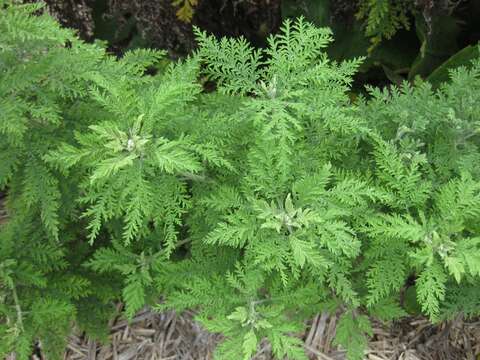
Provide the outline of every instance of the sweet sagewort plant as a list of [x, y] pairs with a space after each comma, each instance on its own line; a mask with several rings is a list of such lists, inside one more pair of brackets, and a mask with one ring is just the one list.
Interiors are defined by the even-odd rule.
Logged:
[[[0, 0], [0, 185], [8, 194], [9, 223], [0, 227], [0, 357], [14, 351], [19, 359], [27, 359], [37, 339], [51, 359], [61, 358], [66, 336], [74, 323], [92, 337], [106, 340], [115, 301], [123, 300], [128, 319], [147, 304], [159, 310], [194, 308], [198, 319], [208, 330], [225, 334], [225, 341], [217, 348], [216, 359], [251, 359], [261, 340], [267, 339], [277, 359], [307, 359], [298, 336], [307, 318], [320, 311], [342, 311], [335, 342], [347, 350], [348, 359], [361, 359], [371, 330], [369, 315], [388, 321], [407, 315], [399, 297], [407, 282], [414, 279], [417, 298], [424, 312], [433, 322], [460, 314], [472, 316], [480, 314], [480, 111], [480, 62], [475, 62], [471, 70], [458, 69], [451, 73], [451, 81], [435, 93], [427, 83], [388, 89], [368, 89], [368, 95], [352, 104], [349, 95], [352, 78], [362, 59], [336, 63], [328, 60], [324, 50], [332, 40], [330, 30], [316, 28], [303, 20], [285, 22], [280, 34], [270, 37], [266, 50], [254, 50], [244, 39], [217, 39], [197, 30], [199, 52], [150, 76], [163, 53], [149, 50], [130, 51], [119, 61], [106, 54], [100, 44], [85, 44], [46, 15], [34, 16], [40, 5], [16, 5], [6, 0]], [[217, 90], [206, 94], [199, 79], [216, 82]]]

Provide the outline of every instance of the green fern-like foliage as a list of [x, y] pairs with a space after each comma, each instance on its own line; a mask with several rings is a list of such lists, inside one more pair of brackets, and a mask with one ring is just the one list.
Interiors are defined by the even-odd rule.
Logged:
[[[375, 155], [381, 162], [378, 171], [379, 184], [390, 200], [385, 204], [396, 211], [369, 221], [368, 232], [374, 237], [369, 256], [375, 264], [369, 274], [370, 304], [389, 294], [402, 286], [402, 281], [396, 282], [399, 273], [407, 274], [413, 271], [417, 274], [417, 297], [424, 311], [434, 320], [441, 316], [440, 310], [450, 288], [457, 288], [453, 283], [477, 283], [478, 259], [478, 224], [480, 192], [478, 179], [479, 139], [478, 116], [472, 108], [477, 96], [474, 89], [478, 86], [478, 61], [471, 70], [461, 68], [451, 73], [451, 82], [435, 93], [427, 83], [413, 88], [406, 84], [400, 89], [394, 89], [389, 93], [371, 89], [372, 101], [361, 105], [361, 111], [369, 115], [371, 123], [388, 143], [388, 152], [385, 147]], [[457, 95], [464, 94], [464, 103], [459, 102]], [[470, 89], [468, 94], [464, 93], [466, 87]], [[376, 109], [371, 114], [368, 109]], [[388, 260], [391, 265], [385, 266]]]
[[[223, 180], [193, 187], [198, 202], [192, 207], [192, 230], [199, 226], [205, 234], [198, 238], [193, 232], [192, 257], [204, 263], [204, 253], [226, 248], [231, 252], [230, 271], [240, 271], [247, 279], [255, 274], [255, 280], [248, 280], [249, 291], [242, 295], [234, 296], [235, 301], [214, 305], [215, 317], [219, 323], [216, 327], [204, 320], [207, 328], [229, 334], [229, 340], [219, 348], [219, 358], [230, 358], [241, 348], [245, 360], [252, 356], [260, 339], [266, 337], [272, 345], [273, 352], [279, 357], [304, 359], [305, 355], [297, 340], [289, 336], [302, 324], [302, 317], [311, 314], [304, 302], [314, 300], [319, 308], [333, 294], [353, 308], [359, 305], [359, 297], [349, 280], [352, 262], [359, 253], [361, 245], [351, 226], [361, 215], [348, 207], [366, 207], [375, 195], [366, 183], [349, 174], [336, 174], [330, 162], [341, 162], [343, 149], [335, 152], [347, 138], [364, 136], [366, 131], [361, 121], [350, 113], [346, 91], [359, 61], [332, 64], [322, 52], [332, 39], [328, 29], [317, 29], [301, 19], [295, 23], [285, 22], [282, 33], [269, 39], [269, 48], [262, 54], [252, 48], [242, 40], [224, 39], [219, 42], [199, 31], [200, 59], [206, 62], [205, 74], [217, 82], [219, 92], [244, 97], [240, 117], [232, 114], [230, 123], [247, 126], [251, 133], [242, 159], [230, 159], [236, 171]], [[202, 283], [200, 279], [191, 283], [195, 288], [180, 291], [184, 294], [198, 295], [195, 283]], [[345, 193], [359, 191], [354, 200]], [[291, 316], [292, 325], [281, 330]], [[320, 294], [309, 300], [308, 292]], [[299, 300], [298, 290], [307, 297]], [[245, 292], [239, 283], [236, 291]], [[219, 286], [210, 285], [210, 293]], [[172, 301], [176, 303], [178, 296], [172, 295]], [[332, 158], [325, 151], [337, 154]], [[227, 298], [218, 294], [212, 298]], [[219, 58], [216, 53], [226, 54]]]
[[[108, 56], [99, 45], [82, 43], [68, 30], [62, 29], [46, 15], [34, 16], [40, 5], [16, 5], [9, 1], [0, 1], [0, 70], [3, 78], [0, 84], [0, 187], [7, 192], [8, 223], [0, 227], [0, 357], [15, 351], [18, 359], [28, 359], [33, 342], [39, 339], [49, 358], [61, 358], [66, 336], [74, 323], [92, 337], [108, 340], [107, 320], [114, 314], [114, 302], [123, 301], [127, 319], [146, 306], [174, 310], [196, 309], [198, 321], [209, 331], [223, 333], [225, 340], [217, 349], [216, 359], [249, 360], [266, 340], [277, 358], [306, 359], [301, 339], [305, 321], [319, 311], [341, 312], [335, 343], [345, 349], [349, 360], [362, 359], [371, 331], [369, 315], [389, 321], [406, 315], [399, 298], [407, 279], [415, 278], [418, 303], [433, 322], [463, 313], [471, 317], [479, 314], [480, 240], [480, 115], [476, 106], [480, 99], [480, 61], [451, 72], [451, 81], [434, 91], [428, 83], [383, 89], [368, 88], [369, 96], [352, 103], [348, 94], [361, 58], [338, 63], [329, 60], [325, 51], [332, 38], [330, 30], [315, 27], [304, 20], [286, 21], [278, 35], [269, 37], [267, 49], [257, 50], [243, 39], [217, 39], [197, 29], [198, 52], [160, 72], [154, 69], [164, 52], [138, 49], [118, 59]], [[208, 79], [216, 85], [216, 91], [205, 93], [198, 79]]]
[[[192, 179], [202, 178], [207, 167], [229, 166], [213, 143], [203, 142], [178, 129], [182, 121], [193, 119], [193, 103], [202, 87], [196, 81], [198, 60], [190, 59], [172, 66], [157, 76], [143, 76], [147, 68], [164, 56], [162, 51], [139, 50], [125, 54], [120, 61], [108, 56], [100, 46], [82, 43], [70, 30], [61, 29], [48, 15], [34, 16], [41, 5], [17, 5], [5, 0], [0, 5], [4, 11], [0, 14], [1, 40], [2, 101], [0, 182], [1, 188], [8, 191], [9, 224], [2, 229], [2, 300], [6, 305], [1, 310], [6, 339], [2, 346], [2, 355], [15, 350], [20, 358], [27, 358], [35, 339], [40, 338], [47, 353], [60, 357], [67, 334], [75, 320], [92, 336], [105, 335], [99, 320], [108, 320], [112, 301], [121, 298], [126, 302], [126, 316], [131, 316], [146, 303], [155, 286], [150, 276], [172, 252], [182, 226], [182, 218], [190, 205], [188, 185]], [[107, 245], [119, 243], [112, 249]], [[36, 299], [46, 300], [37, 304]]]
[[9, 351], [16, 350], [19, 359], [28, 359], [34, 338], [42, 338], [48, 355], [60, 357], [63, 350], [65, 333], [71, 328], [71, 323], [75, 315], [75, 301], [89, 292], [89, 281], [74, 270], [67, 258], [69, 251], [65, 246], [71, 244], [73, 232], [64, 232], [69, 226], [67, 220], [76, 215], [69, 203], [75, 194], [74, 184], [61, 181], [55, 172], [43, 159], [43, 155], [69, 137], [69, 132], [81, 125], [74, 121], [73, 114], [80, 105], [87, 94], [88, 73], [100, 70], [104, 55], [103, 50], [92, 46], [88, 46], [77, 40], [71, 31], [60, 28], [53, 19], [45, 15], [33, 18], [32, 14], [41, 7], [37, 4], [11, 6], [9, 1], [0, 1], [0, 28], [0, 70], [2, 78], [0, 89], [0, 110], [2, 114], [0, 125], [1, 141], [0, 188], [8, 188], [8, 207], [10, 218], [8, 225], [4, 225], [0, 232], [0, 269], [0, 294], [1, 300], [0, 320], [3, 334], [0, 341], [0, 356], [4, 357]]
[[[249, 290], [247, 300], [236, 292], [232, 302], [226, 301], [228, 291], [222, 283], [222, 270], [200, 274], [185, 287], [172, 284], [165, 288], [177, 288], [162, 307], [180, 308], [201, 306], [199, 318], [209, 329], [229, 335], [226, 342], [218, 351], [221, 359], [241, 350], [245, 359], [255, 352], [258, 339], [268, 338], [276, 355], [296, 357], [276, 347], [276, 338], [258, 324], [265, 319], [274, 320], [258, 304], [270, 303], [281, 308], [299, 323], [311, 308], [301, 301], [291, 303], [287, 294], [299, 287], [306, 292], [317, 293], [316, 310], [335, 306], [347, 309], [337, 330], [337, 344], [346, 347], [349, 359], [361, 359], [371, 330], [367, 319], [356, 312], [361, 308], [385, 321], [406, 315], [399, 303], [399, 293], [411, 275], [417, 278], [417, 296], [424, 312], [434, 321], [442, 317], [442, 306], [455, 297], [455, 284], [478, 283], [478, 243], [478, 172], [478, 117], [473, 106], [478, 82], [477, 67], [471, 70], [460, 69], [452, 73], [452, 82], [435, 93], [428, 84], [383, 90], [370, 89], [370, 99], [352, 105], [345, 95], [358, 62], [330, 63], [322, 51], [331, 39], [328, 30], [315, 28], [301, 20], [295, 23], [286, 22], [280, 34], [269, 39], [269, 48], [262, 53], [252, 48], [242, 39], [215, 39], [197, 31], [205, 75], [216, 82], [220, 93], [239, 96], [244, 104], [237, 114], [231, 114], [230, 124], [250, 131], [241, 158], [228, 158], [236, 171], [229, 175], [222, 172], [221, 179], [194, 185], [194, 204], [190, 213], [191, 258], [171, 268], [190, 277], [208, 266], [262, 275], [255, 290]], [[466, 97], [463, 104], [454, 99], [460, 92]], [[201, 296], [207, 290], [218, 302]], [[234, 320], [240, 320], [245, 328], [236, 328]], [[211, 327], [212, 317], [222, 324]], [[474, 313], [471, 295], [469, 313]]]
[[393, 37], [399, 29], [409, 29], [410, 25], [409, 16], [414, 9], [415, 3], [411, 0], [360, 0], [359, 10], [356, 15], [360, 19], [365, 19], [365, 33], [371, 40], [372, 44], [372, 48], [379, 44], [384, 39], [389, 39]]

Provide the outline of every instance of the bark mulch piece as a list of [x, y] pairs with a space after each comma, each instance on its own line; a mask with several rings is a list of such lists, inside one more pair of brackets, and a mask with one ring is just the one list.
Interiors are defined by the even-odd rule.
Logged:
[[[189, 312], [178, 314], [171, 312], [158, 314], [145, 309], [129, 323], [124, 320], [119, 320], [111, 326], [110, 344], [100, 345], [80, 335], [71, 335], [64, 360], [131, 360], [135, 359], [170, 360], [211, 360], [216, 345], [223, 339], [220, 335], [209, 333], [193, 320], [193, 313]], [[425, 319], [412, 317], [387, 325], [373, 320], [373, 335], [364, 358], [370, 360], [477, 360], [480, 355], [480, 321], [464, 321], [460, 317], [452, 321], [434, 325]], [[308, 324], [307, 332], [303, 336], [306, 352], [312, 360], [345, 360], [345, 352], [332, 345], [338, 316], [320, 313]], [[274, 360], [267, 342], [263, 342], [253, 360]]]

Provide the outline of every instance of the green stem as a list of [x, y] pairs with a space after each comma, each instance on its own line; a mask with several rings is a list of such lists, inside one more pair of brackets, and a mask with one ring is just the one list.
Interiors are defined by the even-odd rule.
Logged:
[[17, 320], [21, 330], [23, 331], [24, 330], [23, 323], [23, 315], [20, 304], [18, 296], [16, 289], [16, 288], [13, 284], [12, 289], [13, 298], [15, 305], [15, 307], [17, 315]]

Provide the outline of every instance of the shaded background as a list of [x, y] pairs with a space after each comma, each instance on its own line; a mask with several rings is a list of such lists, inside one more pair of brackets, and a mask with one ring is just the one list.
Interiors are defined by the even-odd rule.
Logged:
[[460, 65], [468, 65], [472, 59], [478, 56], [478, 42], [480, 38], [480, 1], [476, 0], [46, 0], [48, 11], [65, 26], [77, 29], [80, 36], [87, 41], [105, 41], [110, 52], [120, 55], [127, 50], [142, 47], [166, 49], [172, 59], [187, 55], [196, 47], [192, 30], [194, 25], [217, 36], [245, 36], [254, 46], [263, 47], [268, 34], [277, 32], [284, 18], [302, 16], [319, 26], [328, 26], [333, 30], [335, 41], [329, 48], [329, 54], [335, 61], [362, 56], [366, 58], [356, 78], [356, 86], [359, 90], [364, 84], [385, 85], [414, 79], [419, 76], [429, 80], [436, 86], [448, 79], [448, 69]]

